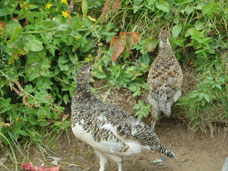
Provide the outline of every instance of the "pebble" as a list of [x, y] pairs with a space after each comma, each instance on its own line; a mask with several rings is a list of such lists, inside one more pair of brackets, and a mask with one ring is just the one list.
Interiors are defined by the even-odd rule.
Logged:
[[43, 167], [45, 166], [45, 163], [41, 163], [40, 166]]
[[164, 158], [161, 157], [160, 159], [156, 159], [151, 162], [152, 163], [160, 163], [164, 162]]
[[184, 159], [182, 159], [178, 162], [186, 162], [190, 160], [186, 158]]
[[227, 157], [223, 166], [223, 167], [222, 171], [228, 171], [228, 157]]

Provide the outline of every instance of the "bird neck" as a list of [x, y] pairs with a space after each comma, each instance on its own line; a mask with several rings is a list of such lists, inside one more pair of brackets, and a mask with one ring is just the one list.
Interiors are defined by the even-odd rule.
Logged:
[[94, 98], [94, 97], [90, 90], [89, 84], [88, 82], [86, 83], [77, 83], [75, 92], [74, 93], [74, 98], [81, 99], [88, 99], [88, 100], [92, 98]]
[[169, 55], [169, 59], [170, 58], [174, 57], [172, 48], [171, 47], [170, 42], [169, 41], [165, 41], [164, 43], [164, 41], [160, 41], [159, 46], [159, 55], [157, 56], [160, 56], [162, 58], [167, 58]]
[[171, 47], [169, 39], [168, 38], [164, 40], [160, 40], [159, 45], [160, 50], [164, 49], [163, 50], [165, 49], [167, 52], [167, 50], [171, 50]]

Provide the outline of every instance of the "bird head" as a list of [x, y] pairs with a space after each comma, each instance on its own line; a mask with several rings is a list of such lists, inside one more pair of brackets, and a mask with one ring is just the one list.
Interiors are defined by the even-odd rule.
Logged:
[[89, 64], [84, 64], [79, 70], [77, 74], [77, 83], [81, 84], [85, 84], [89, 83], [91, 76], [92, 78], [93, 72], [93, 65]]
[[159, 34], [159, 45], [161, 48], [169, 46], [170, 48], [170, 42], [169, 41], [170, 35], [168, 31], [166, 30], [161, 30]]

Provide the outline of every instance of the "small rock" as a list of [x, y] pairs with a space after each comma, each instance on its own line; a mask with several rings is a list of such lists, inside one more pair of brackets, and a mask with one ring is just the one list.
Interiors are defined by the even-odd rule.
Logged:
[[40, 166], [43, 167], [45, 166], [45, 163], [41, 163]]
[[189, 161], [189, 159], [181, 159], [180, 162], [185, 162]]
[[74, 165], [75, 164], [72, 164], [68, 165], [68, 167], [73, 167]]
[[227, 157], [223, 166], [223, 167], [222, 171], [228, 171], [228, 157]]
[[54, 160], [51, 162], [52, 164], [57, 166], [59, 161], [61, 160], [61, 158], [52, 156], [48, 156], [52, 159]]
[[164, 158], [161, 157], [160, 159], [156, 159], [151, 162], [152, 163], [159, 163], [164, 162]]
[[181, 151], [180, 154], [182, 155], [186, 154], [186, 151]]

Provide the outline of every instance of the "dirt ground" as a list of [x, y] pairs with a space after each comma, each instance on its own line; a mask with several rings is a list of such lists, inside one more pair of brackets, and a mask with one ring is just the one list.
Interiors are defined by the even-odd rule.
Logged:
[[[160, 153], [154, 152], [148, 152], [128, 157], [124, 157], [124, 171], [221, 171], [226, 158], [228, 157], [228, 133], [222, 126], [218, 127], [217, 132], [214, 133], [214, 139], [211, 135], [200, 132], [193, 133], [183, 122], [177, 119], [169, 118], [163, 118], [156, 124], [156, 132], [161, 141], [175, 153], [176, 157], [175, 159], [169, 159]], [[99, 162], [98, 157], [94, 154], [93, 149], [86, 144], [76, 139], [69, 128], [69, 135], [65, 134], [59, 138], [55, 149], [53, 149], [56, 154], [55, 156], [62, 159], [58, 163], [62, 171], [99, 171]], [[132, 110], [133, 106], [137, 102], [126, 90], [122, 89], [123, 90], [111, 90], [110, 94], [107, 97], [106, 102], [112, 103], [120, 106], [132, 116], [136, 112]], [[37, 166], [42, 165], [50, 167], [54, 166], [51, 159], [47, 156], [47, 160], [43, 158], [38, 148], [34, 148], [29, 157], [30, 161]], [[107, 166], [107, 171], [117, 171], [117, 165], [110, 160]], [[97, 93], [97, 96], [102, 99], [105, 97], [107, 90], [103, 90]], [[155, 160], [161, 158], [165, 159], [161, 162], [154, 162]], [[150, 116], [148, 119], [144, 122], [150, 123]], [[102, 85], [96, 85], [93, 87], [99, 87]], [[19, 160], [19, 164], [24, 162]], [[0, 170], [4, 170], [2, 167]], [[20, 170], [22, 170], [20, 165]]]
[[[171, 148], [174, 153], [175, 151], [176, 159], [169, 159], [160, 153], [154, 152], [148, 152], [124, 158], [124, 171], [221, 171], [225, 160], [228, 155], [228, 137], [222, 128], [214, 136], [214, 140], [209, 136], [199, 132], [194, 134], [188, 130], [186, 126], [182, 124], [179, 120], [163, 118], [157, 125], [156, 130], [161, 141], [167, 146]], [[89, 146], [75, 138], [71, 135], [70, 141], [68, 140], [66, 135], [62, 136], [58, 143], [58, 145], [55, 151], [61, 159], [59, 163], [62, 171], [99, 171], [99, 161], [97, 157]], [[47, 166], [51, 167], [54, 164], [51, 164], [52, 159], [44, 160], [41, 155], [38, 149], [36, 149], [31, 156], [31, 162], [35, 165], [39, 165], [43, 163]], [[117, 171], [117, 165], [109, 160], [107, 167], [107, 171]], [[161, 157], [165, 160], [160, 163], [154, 163], [154, 159], [160, 159]]]

